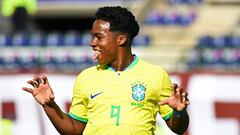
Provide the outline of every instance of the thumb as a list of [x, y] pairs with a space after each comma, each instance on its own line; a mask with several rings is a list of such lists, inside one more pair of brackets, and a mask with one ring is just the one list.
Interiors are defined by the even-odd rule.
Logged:
[[168, 104], [169, 100], [170, 99], [164, 99], [166, 100], [162, 100], [157, 104], [160, 105], [164, 105]]
[[53, 100], [55, 99], [55, 97], [53, 93], [52, 94], [51, 96], [50, 94], [50, 99]]

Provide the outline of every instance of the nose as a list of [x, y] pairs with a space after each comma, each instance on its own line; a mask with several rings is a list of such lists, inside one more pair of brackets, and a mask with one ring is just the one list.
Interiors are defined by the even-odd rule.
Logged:
[[90, 41], [90, 46], [93, 47], [95, 47], [97, 45], [96, 42], [95, 38], [92, 38], [91, 43]]

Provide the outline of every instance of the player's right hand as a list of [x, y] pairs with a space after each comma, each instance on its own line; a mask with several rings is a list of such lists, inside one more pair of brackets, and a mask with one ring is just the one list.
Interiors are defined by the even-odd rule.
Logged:
[[25, 87], [22, 88], [22, 90], [27, 91], [25, 92], [31, 93], [37, 102], [42, 105], [49, 105], [53, 102], [55, 97], [54, 98], [54, 94], [51, 87], [50, 86], [48, 80], [46, 76], [38, 75], [40, 76], [34, 76], [32, 80], [28, 80], [27, 83], [33, 86], [33, 88]]

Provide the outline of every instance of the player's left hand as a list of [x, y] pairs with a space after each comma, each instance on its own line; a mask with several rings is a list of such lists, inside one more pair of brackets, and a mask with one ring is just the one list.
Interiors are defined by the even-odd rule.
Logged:
[[178, 111], [183, 111], [189, 104], [189, 99], [187, 98], [188, 94], [187, 92], [183, 92], [183, 87], [181, 86], [176, 85], [178, 84], [173, 84], [174, 93], [168, 98], [159, 102], [159, 105], [167, 105], [174, 109]]

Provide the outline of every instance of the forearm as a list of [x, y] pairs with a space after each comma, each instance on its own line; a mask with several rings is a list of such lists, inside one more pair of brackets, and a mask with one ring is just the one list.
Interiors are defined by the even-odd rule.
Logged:
[[61, 135], [69, 135], [82, 134], [83, 131], [85, 127], [85, 124], [77, 121], [71, 118], [61, 110], [57, 104], [53, 101], [50, 105], [43, 105], [43, 108], [45, 112], [51, 121], [54, 126]]
[[167, 122], [167, 124], [172, 131], [178, 134], [182, 134], [187, 130], [189, 123], [189, 117], [186, 110], [184, 111], [179, 113], [178, 111], [178, 114], [175, 110], [173, 114], [173, 115]]

